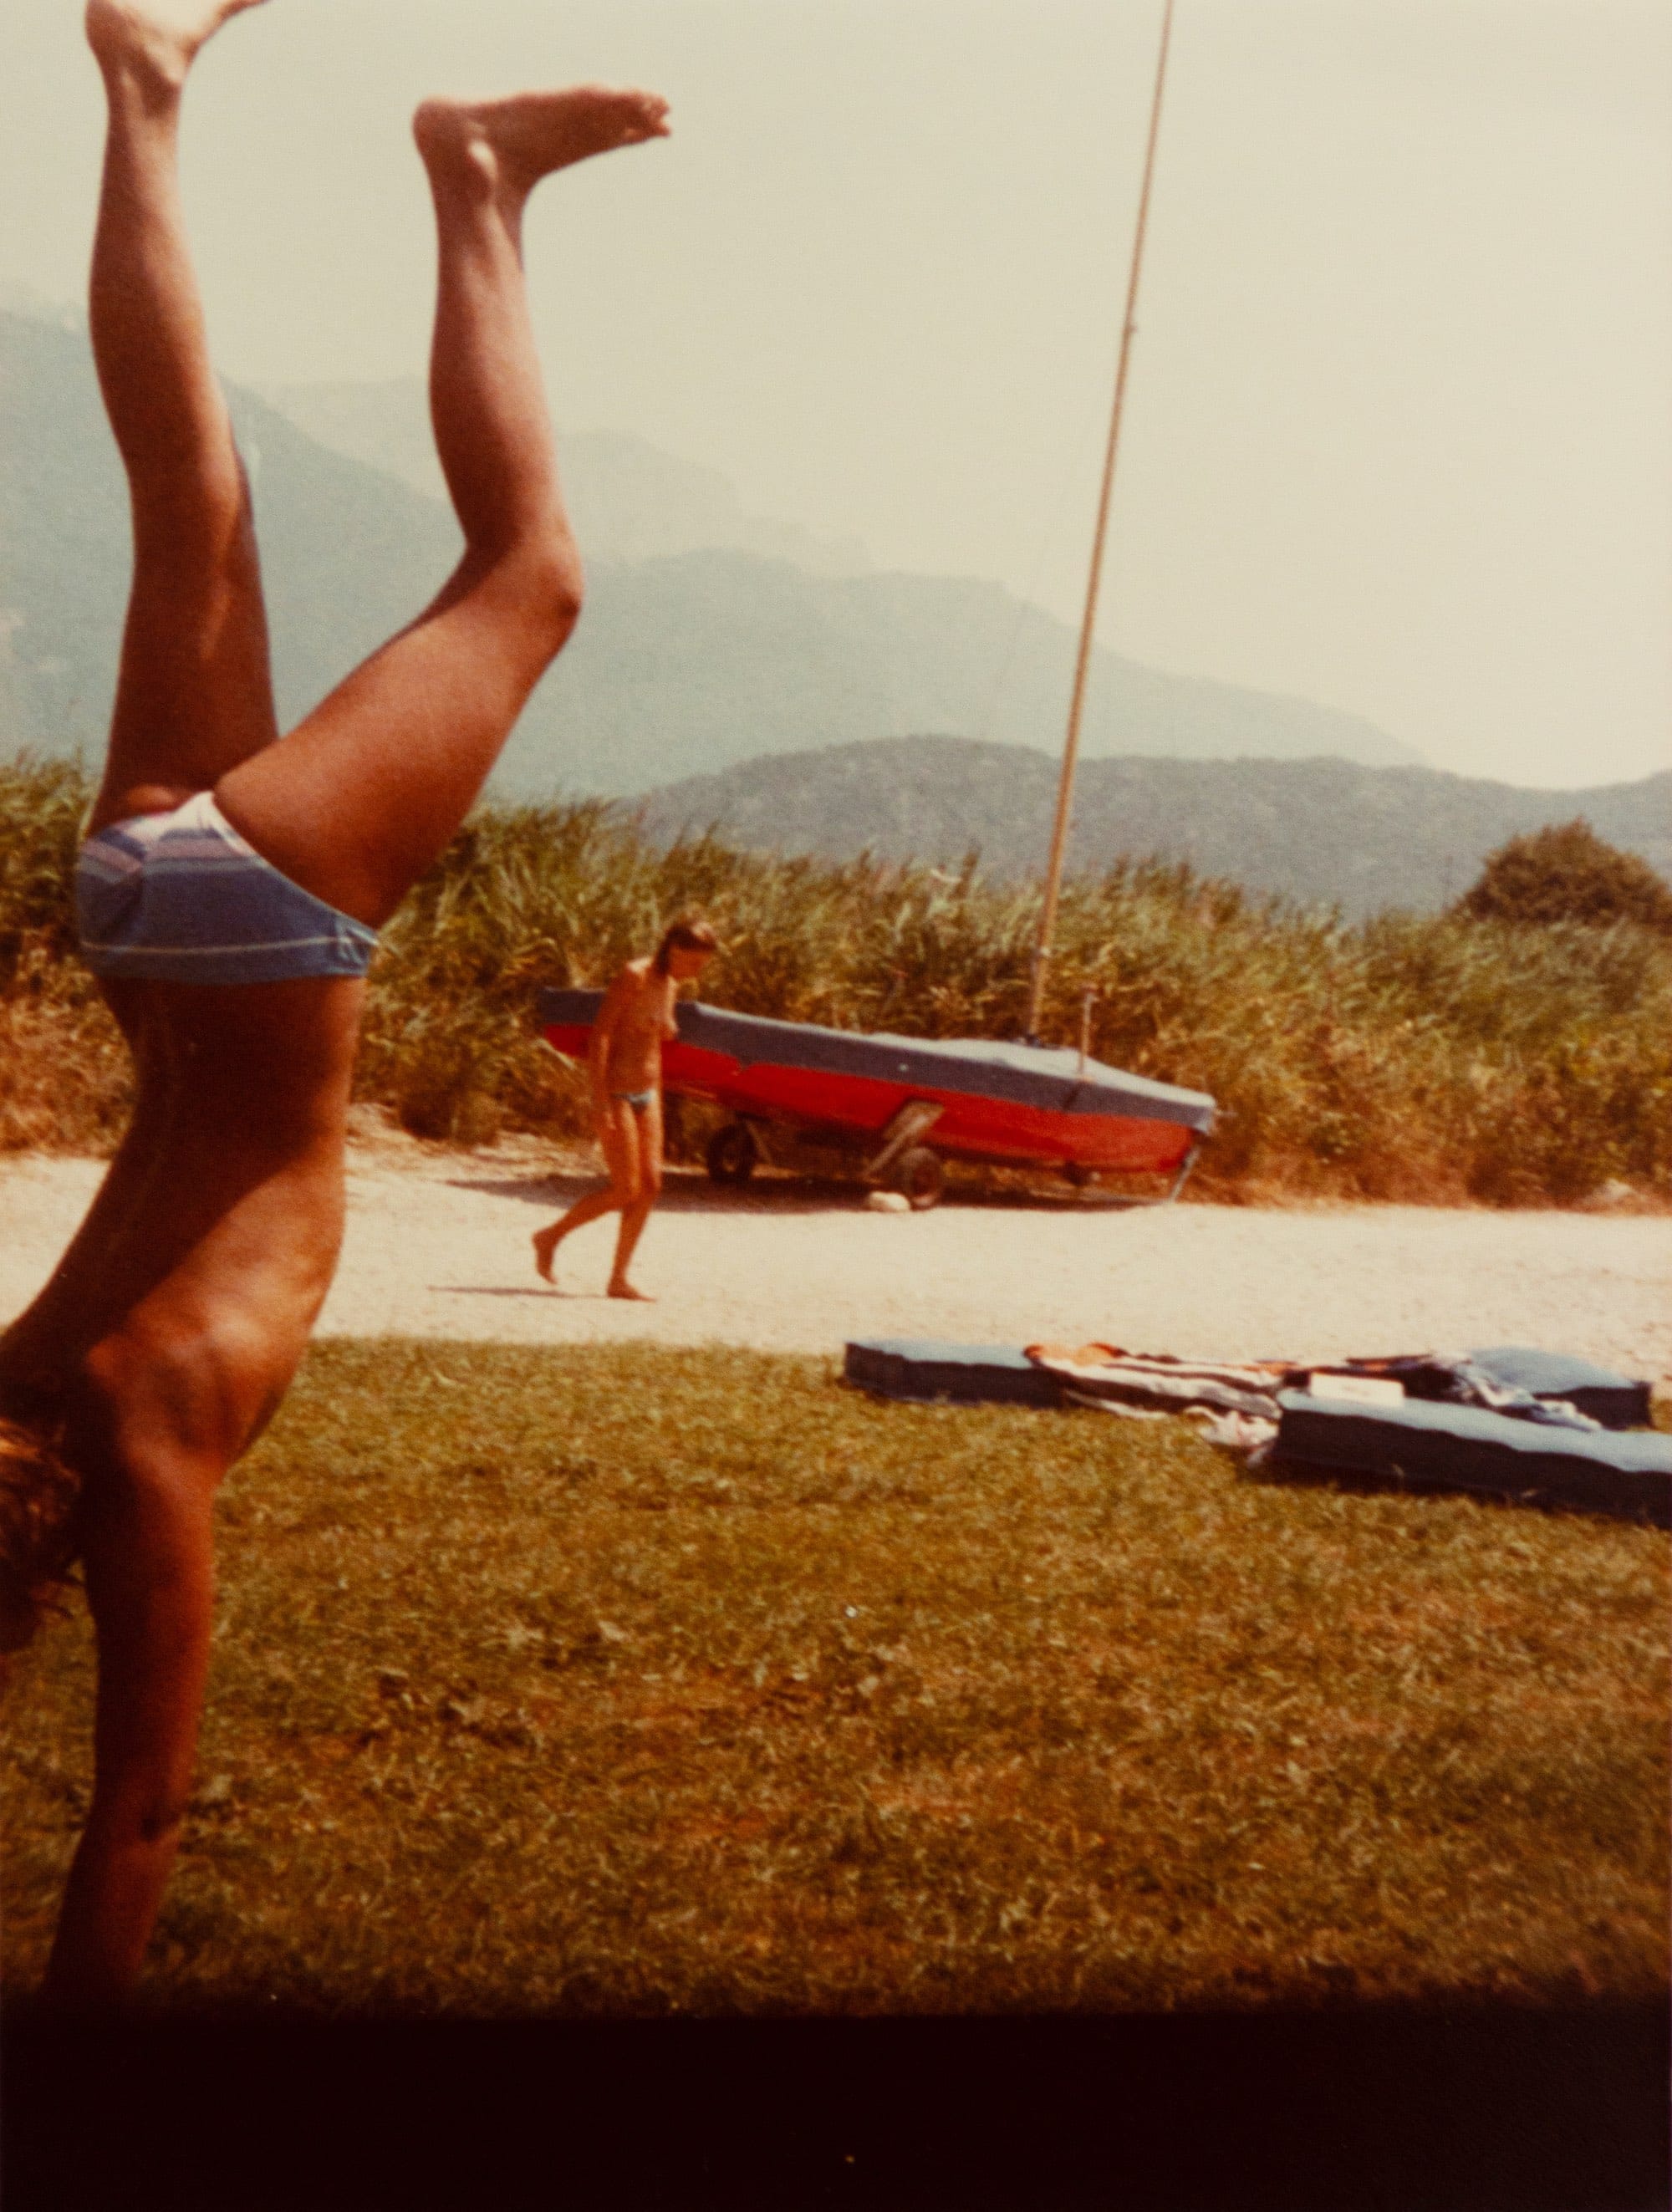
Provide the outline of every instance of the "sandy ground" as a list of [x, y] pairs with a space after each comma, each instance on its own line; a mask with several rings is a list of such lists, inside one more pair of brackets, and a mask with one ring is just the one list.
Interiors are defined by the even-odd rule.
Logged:
[[[1365, 1206], [1270, 1210], [1189, 1205], [1134, 1211], [1088, 1197], [955, 1194], [926, 1215], [876, 1214], [856, 1184], [768, 1177], [742, 1194], [718, 1191], [696, 1172], [677, 1172], [641, 1244], [636, 1277], [658, 1303], [631, 1306], [604, 1297], [614, 1224], [593, 1224], [563, 1249], [556, 1291], [534, 1278], [530, 1233], [597, 1179], [584, 1154], [562, 1160], [528, 1139], [477, 1153], [453, 1153], [392, 1139], [355, 1149], [345, 1249], [319, 1332], [562, 1344], [611, 1340], [730, 1344], [836, 1355], [848, 1337], [887, 1335], [1005, 1344], [1097, 1340], [1202, 1357], [1331, 1357], [1517, 1343], [1572, 1350], [1672, 1389], [1672, 1218]], [[0, 1323], [21, 1308], [49, 1271], [103, 1172], [97, 1162], [29, 1155], [0, 1160]]]

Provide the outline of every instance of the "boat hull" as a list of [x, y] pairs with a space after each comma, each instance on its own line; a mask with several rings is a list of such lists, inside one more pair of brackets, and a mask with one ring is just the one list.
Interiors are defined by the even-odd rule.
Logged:
[[[854, 1148], [876, 1147], [903, 1108], [921, 1103], [939, 1110], [923, 1141], [946, 1157], [998, 1164], [1101, 1172], [1177, 1174], [1213, 1124], [1212, 1099], [1077, 1061], [1074, 1055], [967, 1042], [969, 1046], [858, 1035], [762, 1020], [687, 1004], [678, 1009], [679, 1034], [663, 1047], [663, 1083], [669, 1092], [715, 1104], [742, 1120], [787, 1126], [812, 1139]], [[570, 1059], [585, 1060], [599, 993], [551, 990], [541, 996], [542, 1035], [553, 1049]]]

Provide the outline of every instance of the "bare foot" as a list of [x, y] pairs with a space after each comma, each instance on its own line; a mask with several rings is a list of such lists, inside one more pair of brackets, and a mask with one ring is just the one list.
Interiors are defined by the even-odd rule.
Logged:
[[607, 1295], [611, 1297], [636, 1302], [655, 1303], [654, 1295], [640, 1291], [624, 1279], [611, 1280], [607, 1288]]
[[433, 177], [462, 165], [489, 182], [502, 201], [520, 204], [540, 177], [597, 154], [668, 135], [668, 102], [648, 92], [587, 84], [556, 90], [529, 92], [491, 100], [429, 100], [419, 106], [414, 118], [414, 137]]
[[97, 59], [106, 68], [130, 67], [178, 89], [198, 50], [231, 15], [260, 3], [260, 0], [87, 0], [85, 32]]
[[534, 1232], [532, 1239], [537, 1271], [543, 1279], [554, 1285], [553, 1260], [559, 1238], [552, 1230]]

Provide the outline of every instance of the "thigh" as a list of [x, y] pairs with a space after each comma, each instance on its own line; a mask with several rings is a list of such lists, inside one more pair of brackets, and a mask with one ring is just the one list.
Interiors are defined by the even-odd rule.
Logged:
[[125, 627], [106, 765], [91, 826], [173, 805], [198, 791], [214, 788], [223, 776], [277, 738], [267, 629], [252, 510], [246, 486], [239, 507], [217, 531], [189, 514], [176, 530], [165, 514], [137, 520], [133, 579]]
[[623, 1206], [632, 1204], [641, 1194], [641, 1172], [640, 1142], [634, 1110], [623, 1101], [613, 1098], [598, 1115], [594, 1127], [610, 1177], [612, 1193]]
[[466, 566], [419, 619], [356, 670], [283, 740], [233, 769], [216, 788], [217, 803], [261, 854], [311, 893], [372, 927], [380, 927], [444, 848], [467, 812], [535, 684], [572, 626], [572, 611], [534, 580], [512, 574], [474, 576]]
[[662, 1097], [658, 1090], [642, 1112], [636, 1115], [641, 1169], [641, 1195], [654, 1200], [660, 1194], [663, 1181], [665, 1139]]

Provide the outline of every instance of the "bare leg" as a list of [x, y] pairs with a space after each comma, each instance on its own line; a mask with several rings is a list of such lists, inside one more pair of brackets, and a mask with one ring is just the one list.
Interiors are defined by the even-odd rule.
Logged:
[[462, 563], [429, 611], [349, 678], [280, 744], [236, 768], [216, 788], [225, 811], [263, 854], [317, 896], [377, 927], [442, 849], [471, 805], [532, 688], [575, 625], [581, 597], [581, 570], [559, 495], [541, 380], [526, 309], [520, 251], [522, 208], [539, 177], [593, 154], [665, 134], [666, 104], [647, 94], [585, 88], [476, 104], [430, 101], [419, 109], [414, 130], [429, 174], [438, 223], [441, 272], [430, 392], [437, 445], [466, 541]]
[[163, 1478], [148, 1482], [108, 1464], [92, 1476], [100, 1510], [88, 1515], [84, 1553], [88, 1592], [96, 1628], [99, 1686], [94, 1801], [66, 1887], [43, 1993], [53, 2005], [104, 2007], [121, 1999], [137, 1975], [177, 1848], [188, 1796], [209, 1660], [213, 1601], [211, 1518], [214, 1472], [172, 1466]]
[[640, 1150], [633, 1109], [623, 1102], [613, 1100], [598, 1119], [596, 1132], [610, 1176], [608, 1187], [579, 1200], [559, 1220], [532, 1237], [538, 1273], [547, 1281], [554, 1281], [553, 1262], [557, 1245], [575, 1231], [612, 1212], [625, 1212], [638, 1201], [641, 1181]]
[[215, 784], [226, 771], [276, 737], [264, 616], [248, 492], [207, 346], [202, 308], [185, 231], [178, 179], [178, 130], [181, 91], [193, 55], [221, 23], [254, 0], [89, 0], [86, 28], [105, 80], [110, 119], [90, 283], [89, 329], [106, 405], [130, 482], [135, 562], [106, 768], [94, 823], [170, 805]]
[[[105, 775], [93, 823], [177, 804], [275, 736], [263, 601], [247, 491], [209, 352], [179, 197], [177, 156], [180, 95], [193, 56], [221, 24], [255, 0], [88, 0], [86, 27], [107, 90], [108, 128], [90, 283], [89, 328], [106, 405], [130, 483], [135, 566]], [[0, 1343], [0, 1380], [50, 1388], [95, 1336], [112, 1295], [112, 1243], [143, 1208], [155, 1177], [174, 1087], [173, 1051], [146, 1022], [143, 992], [121, 984], [106, 992], [134, 1054], [139, 1092], [135, 1117], [89, 1214], [41, 1297]]]
[[[193, 56], [221, 24], [254, 0], [88, 0], [86, 28], [106, 84], [108, 126], [90, 281], [89, 330], [106, 410], [129, 480], [135, 559], [106, 768], [92, 826], [177, 804], [276, 738], [265, 622], [248, 492], [209, 352], [178, 185], [178, 131], [181, 93]], [[91, 1211], [45, 1292], [0, 1343], [0, 1379], [51, 1388], [94, 1336], [112, 1291], [112, 1243], [142, 1211], [155, 1178], [173, 1085], [168, 1053], [148, 1027], [131, 986], [106, 993], [134, 1053], [139, 1089], [135, 1116]]]
[[636, 1116], [639, 1171], [637, 1196], [623, 1209], [608, 1294], [617, 1298], [650, 1302], [653, 1295], [637, 1289], [629, 1281], [628, 1270], [635, 1248], [649, 1215], [661, 1192], [663, 1178], [663, 1126], [660, 1093], [655, 1094], [643, 1113]]

